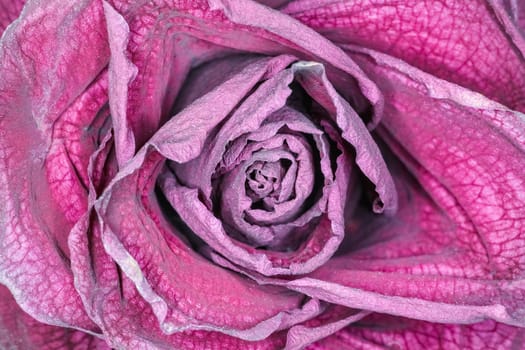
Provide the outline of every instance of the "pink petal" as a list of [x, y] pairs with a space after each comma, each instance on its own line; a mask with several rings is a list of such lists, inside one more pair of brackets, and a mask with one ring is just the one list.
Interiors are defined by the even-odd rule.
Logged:
[[105, 341], [89, 334], [69, 328], [56, 327], [41, 323], [31, 317], [22, 310], [18, 305], [7, 288], [0, 285], [0, 348], [5, 349], [28, 349], [51, 350], [110, 350]]
[[[75, 210], [69, 212], [54, 200], [53, 192], [66, 190], [50, 183], [46, 162], [51, 154], [59, 155], [56, 171], [69, 173], [74, 164], [83, 162], [73, 157], [68, 164], [64, 151], [69, 145], [53, 143], [54, 126], [63, 127], [59, 119], [65, 114], [75, 114], [69, 107], [82, 108], [83, 104], [80, 96], [97, 77], [106, 64], [109, 56], [102, 7], [98, 1], [84, 1], [78, 2], [48, 1], [44, 3], [35, 1], [27, 4], [21, 17], [2, 35], [0, 49], [0, 116], [0, 174], [0, 197], [2, 201], [0, 217], [4, 220], [0, 228], [1, 242], [0, 280], [11, 290], [20, 306], [38, 320], [48, 323], [71, 326], [96, 331], [96, 327], [86, 314], [80, 299], [73, 286], [73, 279], [69, 266], [66, 237], [71, 226], [69, 219], [78, 214]], [[76, 127], [90, 121], [92, 109], [76, 113], [79, 122], [72, 126], [72, 144], [77, 134]], [[65, 178], [66, 182], [71, 182], [73, 197], [82, 196], [74, 186], [78, 185], [78, 179]], [[85, 150], [79, 149], [81, 159]], [[59, 135], [66, 130], [56, 130]]]
[[[77, 224], [70, 237], [70, 243], [74, 258], [72, 264], [76, 279], [75, 284], [83, 298], [88, 313], [96, 323], [100, 325], [109, 345], [114, 348], [137, 348], [155, 350], [161, 347], [203, 350], [215, 346], [224, 349], [276, 349], [281, 348], [285, 340], [282, 334], [276, 334], [260, 341], [247, 341], [220, 333], [201, 330], [191, 330], [191, 327], [168, 331], [160, 326], [157, 311], [161, 302], [160, 298], [153, 306], [138, 291], [134, 281], [129, 278], [106, 252], [101, 235], [100, 226], [86, 216]], [[185, 245], [174, 236], [167, 243], [171, 252]], [[198, 304], [181, 304], [188, 312], [193, 313]], [[181, 256], [182, 261], [190, 257], [188, 264], [192, 264], [193, 253]], [[171, 280], [161, 279], [170, 284], [178, 284], [179, 280]], [[184, 303], [186, 299], [182, 298], [179, 302]], [[221, 317], [222, 312], [216, 316]], [[175, 299], [175, 294], [170, 296]], [[182, 282], [190, 280], [182, 279]]]
[[129, 125], [130, 121], [127, 116], [128, 98], [128, 86], [135, 78], [138, 72], [137, 67], [126, 58], [126, 49], [129, 38], [129, 27], [123, 18], [107, 3], [103, 2], [104, 10], [107, 26], [109, 43], [111, 54], [111, 58], [108, 69], [109, 73], [109, 101], [113, 126], [115, 134], [115, 143], [117, 159], [120, 166], [124, 165], [128, 160], [132, 158], [136, 151], [135, 138], [133, 131]]
[[290, 3], [283, 11], [325, 35], [332, 40], [341, 44], [353, 44], [374, 49], [400, 58], [434, 75], [482, 93], [512, 108], [525, 111], [525, 70], [523, 37], [515, 34], [516, 30], [502, 10], [497, 1], [421, 1], [415, 0], [407, 2], [391, 1], [380, 2], [367, 0], [357, 1], [327, 0], [297, 0]]
[[0, 3], [0, 37], [9, 24], [10, 24], [16, 19], [17, 19], [26, 1], [24, 0], [2, 0]]
[[493, 321], [486, 321], [470, 325], [456, 325], [432, 323], [378, 314], [373, 314], [360, 322], [355, 326], [348, 327], [332, 336], [306, 348], [308, 350], [336, 350], [345, 349], [364, 350], [401, 349], [425, 349], [432, 350], [436, 349], [459, 350], [524, 350], [525, 331], [520, 328], [499, 324]]
[[[388, 95], [389, 112], [385, 116], [385, 128], [414, 161], [409, 162], [412, 171], [437, 202], [442, 203], [446, 197], [439, 195], [445, 193], [454, 200], [462, 210], [457, 212], [450, 210], [447, 215], [456, 220], [468, 220], [464, 224], [476, 233], [483, 242], [485, 253], [490, 262], [490, 271], [498, 277], [507, 278], [516, 276], [524, 269], [525, 239], [523, 233], [525, 226], [525, 218], [522, 214], [525, 207], [525, 174], [521, 165], [525, 159], [525, 122], [521, 113], [511, 111], [481, 96], [439, 80], [383, 55], [370, 53], [374, 60], [361, 61], [368, 71], [383, 88]], [[439, 191], [434, 186], [437, 181], [443, 187]], [[408, 82], [415, 85], [409, 87]]]
[[[238, 264], [260, 272], [266, 275], [306, 273], [318, 267], [332, 256], [342, 239], [343, 205], [348, 187], [348, 182], [347, 164], [339, 164], [335, 184], [325, 183], [328, 206], [328, 215], [300, 249], [288, 254], [257, 250], [233, 242], [221, 221], [209, 209], [211, 205], [211, 180], [217, 165], [223, 156], [227, 145], [243, 134], [256, 132], [270, 115], [283, 107], [291, 92], [289, 85], [295, 79], [326, 111], [322, 118], [333, 121], [343, 134], [342, 138], [356, 149], [358, 166], [374, 185], [388, 214], [392, 214], [396, 207], [395, 188], [377, 147], [371, 138], [363, 122], [349, 105], [336, 91], [329, 81], [322, 65], [313, 63], [301, 62], [293, 64], [291, 69], [279, 71], [278, 67], [287, 66], [281, 62], [286, 56], [273, 58], [272, 75], [266, 74], [266, 80], [237, 106], [232, 115], [207, 139], [199, 156], [190, 161], [173, 164], [178, 180], [173, 175], [162, 176], [161, 185], [170, 202], [190, 228], [211, 247]], [[190, 91], [183, 91], [183, 101], [191, 100], [203, 90], [213, 92], [199, 99], [175, 117], [183, 122], [196, 112], [210, 115], [209, 110], [213, 110], [212, 115], [223, 115], [215, 112], [217, 99], [234, 103], [240, 101], [238, 97], [232, 98], [231, 93], [244, 95], [248, 82], [261, 75], [253, 72], [255, 64], [246, 67], [246, 62], [237, 58], [231, 58], [199, 68], [197, 77], [192, 77]], [[227, 71], [229, 76], [237, 72], [235, 78], [241, 80], [233, 89], [231, 80], [221, 86], [217, 81]], [[238, 213], [233, 207], [242, 207], [243, 201], [231, 200], [231, 207], [224, 211], [233, 222], [235, 213], [228, 213], [230, 209]], [[381, 211], [382, 207], [377, 206], [374, 210]], [[195, 142], [203, 142], [197, 136]], [[257, 234], [264, 235], [263, 228]], [[204, 199], [199, 200], [199, 192]]]

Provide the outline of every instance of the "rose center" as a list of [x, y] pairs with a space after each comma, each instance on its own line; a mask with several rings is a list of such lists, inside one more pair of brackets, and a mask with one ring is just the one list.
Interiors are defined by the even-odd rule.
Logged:
[[282, 159], [275, 162], [268, 162], [256, 161], [246, 170], [246, 184], [247, 194], [253, 202], [252, 208], [265, 209], [269, 211], [275, 209], [275, 204], [280, 203], [289, 198], [292, 193], [293, 179], [295, 176], [291, 167], [292, 162], [286, 159]]

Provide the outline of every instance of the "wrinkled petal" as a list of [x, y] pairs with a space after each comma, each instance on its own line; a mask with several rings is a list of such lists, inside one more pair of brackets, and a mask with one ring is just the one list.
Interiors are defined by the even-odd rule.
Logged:
[[110, 350], [105, 341], [94, 336], [83, 332], [68, 328], [63, 328], [40, 323], [21, 310], [9, 291], [6, 287], [0, 285], [0, 348], [5, 349], [12, 349], [16, 350], [21, 349], [58, 350]]
[[390, 174], [374, 141], [367, 130], [363, 126], [359, 117], [338, 93], [328, 79], [323, 66], [315, 63], [294, 65], [294, 71], [299, 77], [301, 84], [322, 107], [326, 109], [335, 121], [341, 132], [341, 137], [355, 148], [356, 156], [356, 163], [366, 177], [374, 184], [379, 197], [374, 203], [374, 211], [379, 213], [384, 211], [388, 214], [394, 214], [397, 208], [397, 195]]
[[525, 111], [525, 65], [523, 37], [517, 35], [516, 29], [510, 22], [497, 1], [423, 1], [415, 0], [407, 2], [362, 0], [358, 1], [332, 0], [294, 0], [283, 11], [318, 31], [332, 40], [341, 44], [353, 44], [374, 49], [400, 58], [438, 77], [461, 85], [484, 94], [514, 109]]
[[[137, 206], [136, 195], [139, 188], [149, 188], [140, 180], [156, 176], [150, 172], [158, 167], [160, 157], [152, 153], [144, 160], [145, 149], [127, 165], [126, 171], [145, 161], [143, 167], [124, 177], [113, 185], [97, 209], [103, 219], [101, 236], [94, 236], [91, 244], [81, 241], [87, 238], [85, 228], [72, 233], [71, 244], [81, 264], [74, 266], [77, 278], [77, 286], [93, 319], [97, 320], [106, 335], [113, 343], [127, 345], [148, 344], [148, 340], [141, 335], [145, 332], [151, 337], [157, 337], [170, 344], [197, 342], [197, 348], [210, 343], [234, 347], [244, 343], [241, 339], [260, 342], [253, 343], [253, 347], [281, 348], [284, 334], [276, 331], [289, 329], [294, 330], [294, 325], [317, 316], [324, 308], [314, 299], [301, 306], [304, 296], [278, 288], [258, 286], [255, 282], [242, 278], [207, 261], [194, 252], [163, 217], [155, 214], [161, 212], [155, 202], [147, 200], [148, 195], [140, 194], [141, 204]], [[318, 336], [308, 338], [314, 341], [325, 335], [328, 330], [335, 330], [361, 318], [361, 314], [334, 321], [334, 325], [321, 325]], [[191, 337], [181, 331], [208, 330], [200, 336]], [[122, 307], [122, 294], [138, 305]], [[124, 276], [118, 277], [113, 260], [118, 264]], [[103, 287], [92, 288], [96, 284], [109, 284], [110, 294]], [[137, 317], [147, 317], [148, 321], [136, 322]], [[128, 326], [126, 322], [132, 322], [134, 326]], [[229, 334], [232, 338], [217, 333]], [[120, 281], [122, 286], [114, 285]], [[92, 234], [97, 235], [98, 228]]]
[[118, 13], [108, 4], [104, 1], [103, 5], [108, 31], [108, 37], [111, 54], [111, 58], [108, 69], [109, 73], [109, 102], [111, 111], [112, 125], [115, 131], [115, 142], [117, 158], [120, 166], [124, 165], [135, 153], [135, 137], [130, 126], [127, 114], [128, 96], [128, 85], [136, 78], [138, 71], [137, 67], [128, 60], [125, 53], [129, 38], [129, 28], [123, 17]]
[[[199, 153], [192, 152], [187, 161], [176, 164], [178, 175], [184, 183], [190, 187], [199, 188], [210, 206], [211, 202], [212, 180], [216, 165], [220, 163], [229, 142], [234, 140], [242, 135], [260, 127], [267, 116], [283, 107], [291, 93], [289, 86], [291, 77], [278, 80], [275, 76], [296, 60], [294, 56], [282, 55], [274, 58], [270, 61], [256, 57], [231, 57], [202, 67], [195, 72], [195, 76], [188, 81], [188, 90], [182, 92], [180, 109], [187, 107], [180, 116], [175, 116], [188, 126], [181, 129], [191, 131], [192, 117], [194, 113], [198, 113], [197, 120], [204, 120], [208, 116], [216, 116], [217, 119], [208, 118], [209, 123], [216, 123], [211, 128], [223, 121], [242, 102], [242, 108], [234, 113], [220, 130], [216, 131], [217, 136], [208, 138], [213, 133], [201, 134], [196, 141], [202, 144], [203, 151]], [[256, 93], [250, 93], [260, 81], [263, 85], [257, 88]], [[220, 113], [217, 113], [216, 101], [221, 101]], [[193, 176], [198, 171], [200, 176]], [[264, 81], [269, 78], [274, 78], [270, 81]], [[205, 95], [210, 92], [214, 94]], [[181, 118], [185, 117], [187, 121]]]
[[[86, 216], [78, 224], [72, 232], [70, 239], [71, 248], [76, 258], [72, 264], [76, 277], [75, 284], [83, 298], [88, 313], [96, 323], [100, 325], [109, 345], [113, 348], [122, 349], [139, 349], [155, 350], [159, 347], [201, 349], [277, 349], [282, 348], [285, 341], [283, 334], [276, 334], [260, 341], [248, 341], [216, 332], [180, 329], [175, 333], [162, 329], [155, 311], [145, 298], [139, 292], [135, 284], [106, 252], [101, 235], [100, 226]], [[187, 304], [184, 297], [179, 300], [184, 308], [193, 315], [200, 304]], [[175, 249], [182, 244], [176, 237], [168, 240], [169, 249]], [[204, 288], [211, 285], [206, 283], [200, 285]], [[221, 317], [222, 312], [214, 316]], [[183, 278], [192, 278], [197, 275]], [[162, 301], [158, 300], [157, 305]], [[180, 281], [189, 281], [184, 279]]]
[[[389, 95], [389, 119], [384, 122], [385, 128], [413, 160], [410, 165], [418, 178], [436, 201], [444, 205], [445, 193], [456, 201], [459, 211], [449, 210], [448, 215], [457, 220], [462, 219], [467, 221], [464, 226], [472, 225], [471, 229], [481, 240], [490, 263], [490, 272], [500, 278], [519, 277], [525, 265], [525, 237], [523, 233], [525, 226], [523, 211], [525, 207], [525, 173], [521, 165], [525, 159], [525, 118], [523, 114], [511, 111], [483, 97], [431, 77], [383, 55], [376, 55], [373, 63], [362, 61], [370, 73]], [[438, 182], [442, 185], [439, 190], [424, 182], [428, 179], [430, 183]], [[413, 87], [403, 83], [406, 79], [415, 84]]]
[[[98, 202], [97, 211], [101, 214], [102, 238], [106, 249], [137, 287], [142, 296], [152, 305], [164, 331], [170, 333], [183, 329], [202, 329], [217, 330], [248, 339], [262, 339], [280, 327], [282, 322], [287, 323], [285, 313], [299, 306], [302, 295], [285, 293], [279, 290], [260, 290], [253, 285], [211, 265], [196, 254], [174, 235], [175, 245], [166, 244], [165, 237], [171, 229], [169, 223], [161, 221], [161, 210], [150, 197], [163, 160], [158, 154], [144, 148], [125, 170], [119, 173], [114, 183]], [[225, 103], [216, 106], [216, 110], [210, 114], [210, 110], [193, 105], [173, 118], [153, 137], [152, 144], [172, 161], [183, 162], [196, 156], [201, 152], [198, 143], [219, 122], [209, 117], [222, 118], [232, 107]], [[250, 82], [235, 77], [228, 83], [237, 89], [242, 83], [249, 86]], [[206, 290], [205, 285], [212, 285], [220, 291], [215, 297]], [[272, 61], [267, 60], [257, 68], [262, 75]], [[133, 198], [138, 195], [149, 202], [137, 206]], [[214, 102], [217, 96], [212, 93], [204, 97]], [[164, 259], [169, 259], [170, 264], [163, 263]], [[192, 114], [192, 119], [187, 118], [187, 114]], [[243, 298], [243, 289], [248, 297]], [[271, 321], [263, 322], [275, 315]], [[234, 302], [239, 306], [232, 309]], [[200, 305], [199, 309], [195, 309], [195, 305]], [[136, 262], [134, 257], [141, 257]], [[166, 282], [159, 283], [159, 278]], [[160, 228], [155, 225], [163, 223]], [[188, 127], [185, 131], [184, 122]], [[229, 103], [235, 103], [233, 98]]]
[[[93, 153], [97, 150], [102, 136], [109, 133], [109, 112], [106, 106], [108, 98], [107, 93], [107, 74], [102, 73], [63, 113], [53, 126], [53, 135], [49, 149], [47, 153], [45, 162], [46, 178], [50, 188], [51, 198], [57, 205], [67, 222], [69, 226], [74, 225], [79, 218], [83, 216], [87, 209], [88, 188], [91, 182], [88, 166]], [[67, 247], [62, 247], [68, 256]], [[65, 243], [65, 237], [58, 240]], [[63, 235], [67, 235], [67, 230], [63, 230]]]
[[[275, 333], [263, 340], [255, 341], [247, 341], [221, 333], [199, 330], [182, 330], [169, 335], [160, 328], [157, 318], [152, 308], [139, 293], [133, 283], [118, 267], [103, 247], [98, 224], [87, 232], [88, 220], [80, 220], [81, 224], [73, 231], [71, 242], [79, 258], [73, 267], [77, 269], [77, 286], [85, 299], [87, 309], [91, 316], [101, 325], [109, 344], [115, 348], [139, 348], [155, 350], [160, 347], [202, 349], [252, 349], [256, 350], [269, 349], [282, 349], [285, 344], [291, 349], [300, 348], [363, 318], [369, 313], [341, 308], [331, 308], [323, 314], [296, 327], [292, 328], [288, 337], [285, 331]], [[320, 306], [317, 302], [312, 300], [305, 305], [306, 309], [314, 310]], [[172, 249], [181, 243], [171, 238], [168, 243]]]
[[[331, 174], [324, 171], [325, 180], [319, 214], [326, 212], [304, 243], [296, 250], [289, 252], [274, 252], [270, 250], [256, 250], [252, 247], [240, 244], [231, 239], [224, 224], [233, 223], [241, 231], [248, 226], [238, 222], [248, 202], [247, 197], [228, 199], [230, 190], [224, 190], [225, 200], [231, 202], [231, 206], [223, 211], [225, 215], [224, 223], [211, 210], [212, 177], [228, 145], [244, 134], [248, 135], [264, 128], [263, 122], [284, 107], [292, 93], [290, 85], [294, 79], [310, 94], [312, 99], [326, 110], [326, 122], [331, 120], [342, 133], [342, 138], [356, 149], [357, 164], [366, 176], [376, 187], [382, 205], [375, 205], [373, 210], [380, 212], [384, 209], [391, 215], [396, 209], [396, 195], [392, 180], [379, 152], [363, 122], [351, 107], [336, 91], [327, 78], [322, 65], [310, 62], [296, 62], [288, 69], [279, 71], [283, 58], [275, 57], [271, 65], [275, 71], [235, 108], [233, 114], [208, 137], [199, 156], [189, 162], [179, 161], [174, 165], [176, 176], [163, 174], [161, 178], [161, 186], [169, 201], [190, 229], [214, 249], [238, 264], [266, 275], [307, 273], [322, 265], [333, 255], [343, 237], [343, 213], [349, 178], [349, 158], [342, 148], [343, 156], [336, 160], [338, 165], [334, 181]], [[196, 111], [218, 117], [224, 114], [215, 113], [217, 99], [236, 103], [240, 98], [230, 98], [230, 94], [246, 90], [247, 82], [261, 75], [253, 73], [253, 66], [244, 66], [245, 62], [239, 65], [235, 78], [243, 82], [232, 90], [230, 81], [213, 88], [212, 93], [198, 99], [175, 117], [182, 120]], [[211, 81], [216, 82], [215, 76], [223, 74], [222, 64], [231, 62], [226, 60], [199, 70], [199, 77], [212, 77]], [[270, 229], [260, 228], [252, 233], [263, 241], [273, 239]], [[184, 97], [189, 100], [199, 89], [194, 86], [207, 87], [201, 83], [207, 79], [193, 80], [191, 91]], [[321, 156], [320, 165], [327, 167], [327, 157]], [[244, 61], [232, 58], [232, 68]], [[224, 186], [229, 187], [233, 185], [227, 176]], [[195, 138], [193, 145], [203, 141], [199, 138]], [[305, 226], [306, 222], [294, 226]]]
[[374, 314], [366, 318], [354, 326], [348, 327], [332, 336], [306, 348], [308, 350], [338, 350], [343, 349], [368, 350], [397, 349], [421, 349], [436, 350], [440, 349], [455, 350], [475, 350], [479, 349], [496, 350], [524, 350], [525, 331], [521, 328], [509, 326], [491, 321], [486, 321], [471, 325], [460, 325], [438, 324], [378, 314]]
[[[112, 50], [116, 62], [112, 67], [122, 86], [111, 98], [112, 112], [117, 118], [116, 139], [119, 144], [121, 164], [137, 149], [164, 123], [169, 119], [173, 101], [178, 94], [190, 69], [211, 59], [240, 51], [252, 53], [277, 54], [291, 54], [325, 63], [332, 81], [359, 112], [363, 111], [372, 116], [372, 120], [366, 120], [371, 128], [379, 122], [382, 108], [381, 95], [373, 83], [363, 75], [359, 68], [343, 51], [309, 28], [266, 6], [246, 0], [232, 2], [224, 1], [159, 1], [136, 4], [121, 0], [115, 0], [108, 2], [123, 16], [129, 29], [118, 15], [108, 15], [108, 30], [118, 32], [119, 50]], [[136, 76], [130, 70], [133, 65], [137, 70]]]
[[[353, 56], [384, 89], [387, 106], [380, 135], [396, 155], [387, 157], [399, 194], [399, 211], [395, 217], [375, 218], [365, 212], [356, 214], [346, 226], [358, 234], [354, 237], [348, 234], [346, 243], [337, 255], [320, 268], [304, 277], [290, 280], [264, 277], [235, 267], [215, 255], [215, 261], [234, 270], [248, 274], [260, 283], [285, 286], [310, 296], [336, 304], [441, 323], [475, 323], [487, 318], [511, 325], [523, 326], [523, 269], [525, 248], [523, 211], [525, 187], [523, 167], [525, 138], [524, 116], [480, 95], [430, 76], [391, 57], [366, 51], [372, 58], [364, 54]], [[414, 177], [410, 176], [395, 157], [403, 161]]]
[[[58, 325], [68, 325], [95, 331], [96, 327], [86, 314], [75, 290], [69, 265], [69, 253], [66, 240], [71, 224], [69, 220], [78, 214], [83, 194], [78, 189], [80, 179], [72, 178], [71, 169], [84, 161], [84, 154], [91, 146], [77, 147], [73, 145], [81, 132], [76, 128], [88, 126], [100, 107], [99, 100], [94, 97], [93, 109], [83, 110], [84, 102], [80, 94], [87, 90], [93, 92], [100, 88], [92, 84], [107, 63], [108, 57], [107, 38], [101, 4], [96, 1], [67, 2], [59, 1], [31, 1], [25, 7], [22, 16], [2, 35], [0, 47], [0, 131], [0, 197], [2, 201], [0, 216], [2, 222], [0, 230], [0, 281], [8, 287], [21, 307], [32, 316], [41, 321]], [[57, 192], [66, 193], [69, 183], [73, 200], [70, 209], [56, 202]], [[64, 174], [64, 185], [57, 183], [60, 174]], [[53, 168], [45, 167], [48, 160], [57, 165]], [[61, 116], [74, 124], [61, 123]], [[64, 137], [70, 131], [71, 139]], [[56, 130], [57, 140], [52, 139]]]

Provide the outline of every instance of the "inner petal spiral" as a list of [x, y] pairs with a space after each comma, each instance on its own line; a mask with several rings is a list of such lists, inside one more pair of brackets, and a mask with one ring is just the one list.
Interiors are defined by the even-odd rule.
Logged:
[[[246, 170], [246, 178], [247, 194], [257, 206], [262, 200], [261, 206], [268, 210], [273, 209], [275, 202], [281, 202], [291, 190], [290, 182], [293, 181], [293, 171], [289, 171], [291, 163], [281, 159], [280, 161], [268, 162], [256, 161]], [[285, 179], [282, 178], [286, 175]]]
[[[246, 98], [239, 99], [239, 104], [206, 134], [197, 157], [185, 162], [169, 162], [159, 178], [159, 184], [164, 194], [182, 220], [197, 237], [197, 245], [214, 261], [217, 253], [235, 264], [265, 275], [291, 275], [311, 272], [326, 262], [337, 250], [345, 234], [344, 217], [346, 199], [357, 182], [352, 180], [360, 175], [353, 163], [376, 185], [379, 194], [389, 211], [394, 203], [384, 196], [383, 183], [375, 180], [389, 175], [381, 162], [380, 155], [363, 122], [348, 103], [337, 92], [327, 79], [323, 65], [311, 62], [293, 62], [293, 58], [284, 56], [273, 59], [246, 58], [246, 62], [240, 65], [239, 79], [250, 80], [259, 66], [272, 62], [251, 89], [245, 90]], [[211, 65], [204, 68], [207, 74], [200, 71], [199, 77], [226, 74], [225, 83], [210, 91], [221, 95], [233, 88], [229, 82], [228, 72]], [[180, 113], [190, 113], [205, 101], [198, 98]]]

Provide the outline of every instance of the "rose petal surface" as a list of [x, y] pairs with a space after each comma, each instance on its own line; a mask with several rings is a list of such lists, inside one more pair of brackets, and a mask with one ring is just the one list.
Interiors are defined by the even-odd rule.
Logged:
[[14, 1], [8, 0], [4, 0], [0, 2], [0, 37], [9, 24], [10, 24], [19, 16], [22, 9], [26, 1], [24, 0], [18, 0]]
[[[487, 318], [512, 325], [523, 326], [523, 229], [524, 173], [522, 167], [524, 155], [524, 115], [509, 109], [480, 95], [428, 75], [392, 57], [366, 51], [372, 58], [362, 54], [353, 56], [383, 87], [387, 104], [384, 126], [378, 132], [396, 156], [384, 154], [395, 179], [400, 201], [396, 217], [373, 217], [371, 213], [362, 212], [347, 222], [348, 240], [333, 258], [317, 270], [301, 278], [287, 280], [264, 277], [231, 265], [216, 255], [213, 259], [220, 264], [249, 275], [260, 283], [278, 285], [333, 303], [435, 322], [450, 323], [475, 323]], [[457, 125], [456, 135], [452, 126]]]
[[481, 349], [498, 350], [513, 349], [517, 350], [522, 349], [525, 336], [523, 329], [502, 324], [491, 321], [486, 321], [471, 325], [458, 325], [438, 324], [378, 314], [373, 314], [355, 326], [348, 327], [332, 336], [306, 348], [308, 350], [336, 350], [349, 348], [357, 350], [404, 349], [429, 349], [472, 350]]
[[502, 0], [503, 5], [506, 9], [515, 23], [522, 32], [522, 34], [525, 29], [525, 6], [522, 1], [516, 0]]
[[69, 328], [56, 327], [41, 323], [31, 317], [22, 310], [19, 307], [9, 291], [6, 287], [0, 285], [0, 347], [3, 349], [26, 349], [57, 350], [61, 349], [76, 350], [110, 350], [109, 346], [101, 339], [89, 334]]
[[[83, 1], [65, 4], [60, 1], [49, 1], [44, 4], [39, 1], [32, 1], [26, 4], [22, 15], [1, 37], [0, 58], [3, 63], [0, 67], [0, 147], [0, 195], [3, 204], [0, 213], [1, 226], [0, 233], [0, 253], [3, 257], [0, 263], [0, 280], [10, 289], [19, 305], [27, 312], [40, 321], [60, 325], [68, 325], [95, 331], [96, 327], [86, 314], [80, 299], [73, 286], [73, 279], [69, 266], [69, 255], [66, 238], [71, 225], [68, 220], [77, 214], [74, 209], [68, 214], [68, 209], [55, 202], [53, 192], [65, 190], [64, 186], [55, 186], [48, 180], [54, 177], [45, 166], [49, 156], [58, 154], [55, 171], [69, 176], [72, 164], [77, 162], [74, 157], [68, 159], [65, 145], [53, 144], [53, 127], [62, 124], [58, 121], [71, 105], [82, 109], [81, 95], [97, 77], [107, 63], [108, 56], [107, 39], [101, 4], [95, 1]], [[92, 109], [76, 113], [79, 118], [78, 123], [70, 125], [72, 129], [88, 120]], [[65, 177], [65, 182], [72, 184], [72, 197], [76, 198], [79, 180]]]
[[415, 0], [407, 2], [385, 1], [296, 0], [287, 5], [283, 11], [322, 33], [335, 42], [343, 44], [353, 44], [374, 49], [400, 58], [438, 77], [461, 85], [484, 94], [512, 108], [525, 112], [525, 65], [523, 37], [518, 34], [498, 1], [423, 1]]
[[[364, 76], [357, 65], [339, 49], [313, 30], [266, 6], [245, 0], [232, 2], [212, 1], [160, 1], [133, 6], [129, 1], [116, 0], [107, 2], [124, 18], [128, 28], [117, 23], [117, 16], [108, 19], [108, 28], [119, 29], [123, 35], [120, 39], [122, 64], [114, 65], [115, 71], [124, 70], [119, 76], [133, 76], [126, 73], [127, 67], [136, 66], [137, 73], [134, 79], [128, 79], [127, 93], [120, 89], [120, 97], [114, 96], [109, 99], [114, 101], [112, 108], [122, 121], [116, 130], [117, 140], [135, 140], [137, 149], [170, 117], [171, 105], [178, 93], [189, 70], [193, 67], [214, 58], [238, 51], [269, 54], [291, 54], [325, 63], [331, 79], [358, 111], [365, 111], [373, 117], [367, 121], [371, 128], [379, 121], [382, 105], [380, 94], [372, 82]], [[276, 24], [270, 27], [266, 24], [271, 22]]]

